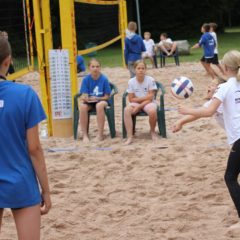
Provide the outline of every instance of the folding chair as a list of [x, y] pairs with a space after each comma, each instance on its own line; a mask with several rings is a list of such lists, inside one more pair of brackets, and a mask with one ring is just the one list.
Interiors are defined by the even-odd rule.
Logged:
[[[117, 88], [114, 84], [110, 82], [111, 92], [109, 100], [109, 104], [105, 109], [105, 115], [106, 115], [110, 131], [111, 138], [113, 138], [116, 136], [115, 123], [114, 103], [114, 95], [118, 93], [118, 89]], [[73, 129], [74, 137], [75, 141], [77, 139], [78, 131], [78, 127], [80, 115], [81, 114], [79, 110], [78, 101], [82, 94], [80, 93], [79, 93], [74, 96], [74, 106]], [[88, 112], [88, 129], [89, 131], [90, 116], [92, 115], [96, 115], [96, 109], [94, 109]]]

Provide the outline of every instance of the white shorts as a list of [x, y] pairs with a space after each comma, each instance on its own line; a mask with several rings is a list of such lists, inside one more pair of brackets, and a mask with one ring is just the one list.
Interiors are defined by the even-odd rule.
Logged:
[[142, 53], [142, 58], [152, 58], [154, 54], [149, 52], [146, 52]]

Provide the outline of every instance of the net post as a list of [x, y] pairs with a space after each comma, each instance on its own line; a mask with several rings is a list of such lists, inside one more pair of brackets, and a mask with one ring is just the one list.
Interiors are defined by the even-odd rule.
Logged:
[[122, 61], [123, 67], [126, 67], [124, 54], [125, 44], [125, 28], [126, 30], [125, 26], [126, 24], [125, 25], [124, 9], [124, 0], [119, 0], [119, 14], [120, 30], [121, 39], [122, 51]]
[[[47, 51], [44, 40], [48, 40], [49, 36], [44, 37], [43, 35], [45, 31], [44, 30], [43, 15], [42, 17], [43, 11], [45, 11], [44, 16], [48, 16], [47, 18], [49, 21], [50, 17], [50, 11], [49, 0], [41, 1], [37, 0], [33, 0], [33, 6], [35, 21], [35, 26], [36, 40], [37, 50], [38, 62], [40, 78], [40, 83], [42, 99], [42, 103], [45, 111], [48, 117], [48, 127], [49, 135], [52, 135], [51, 109], [50, 102], [50, 95], [49, 82], [48, 84], [49, 78], [47, 78], [46, 63], [46, 55]], [[43, 6], [40, 4], [44, 2]], [[50, 44], [48, 41], [48, 46], [50, 46]]]
[[[75, 21], [74, 4], [74, 0], [71, 0], [67, 1], [59, 1], [60, 14], [61, 26], [62, 49], [68, 49], [69, 51], [69, 61], [70, 71], [72, 103], [72, 110], [73, 108], [73, 98], [74, 96], [77, 92], [77, 78], [76, 63], [77, 47], [76, 38]], [[69, 137], [73, 135], [72, 120], [72, 118], [69, 119], [55, 120], [54, 126], [55, 134], [56, 135], [60, 136]]]

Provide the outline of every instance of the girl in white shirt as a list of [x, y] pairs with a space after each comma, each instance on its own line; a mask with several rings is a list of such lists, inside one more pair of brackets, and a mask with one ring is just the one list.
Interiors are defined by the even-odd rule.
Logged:
[[133, 139], [133, 126], [132, 115], [134, 115], [141, 111], [143, 111], [147, 113], [149, 117], [150, 130], [152, 139], [155, 140], [157, 137], [155, 131], [156, 124], [157, 118], [157, 104], [154, 100], [154, 95], [157, 88], [155, 81], [152, 77], [146, 75], [146, 64], [142, 61], [138, 60], [134, 65], [136, 76], [130, 79], [128, 83], [128, 87], [127, 92], [128, 92], [129, 104], [124, 110], [124, 123], [126, 128], [127, 134], [127, 138], [126, 145], [132, 143]]
[[[213, 115], [217, 110], [222, 103], [223, 111], [224, 125], [228, 139], [228, 143], [232, 146], [229, 156], [226, 170], [225, 175], [225, 181], [232, 199], [236, 208], [239, 219], [240, 217], [240, 186], [238, 182], [238, 178], [240, 171], [240, 52], [236, 50], [233, 50], [226, 53], [223, 58], [223, 65], [224, 73], [228, 78], [227, 82], [220, 85], [217, 90], [213, 97], [211, 104], [207, 108], [194, 109], [183, 106], [179, 107], [179, 113], [186, 115], [192, 115], [198, 118], [205, 117], [209, 117]], [[231, 228], [240, 228], [240, 221]]]

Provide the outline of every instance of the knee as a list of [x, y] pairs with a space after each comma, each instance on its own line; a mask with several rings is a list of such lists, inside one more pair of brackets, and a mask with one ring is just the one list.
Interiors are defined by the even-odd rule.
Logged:
[[88, 105], [86, 104], [81, 104], [80, 107], [80, 112], [88, 112]]
[[151, 117], [152, 118], [157, 116], [156, 109], [154, 108], [150, 108], [152, 109], [149, 109], [148, 113], [149, 117]]
[[105, 111], [104, 110], [106, 106], [106, 102], [100, 102], [98, 103], [97, 103], [96, 107], [96, 111], [99, 112]]
[[125, 107], [124, 112], [125, 115], [127, 115], [131, 114], [132, 110], [133, 109], [129, 106], [127, 107]]

